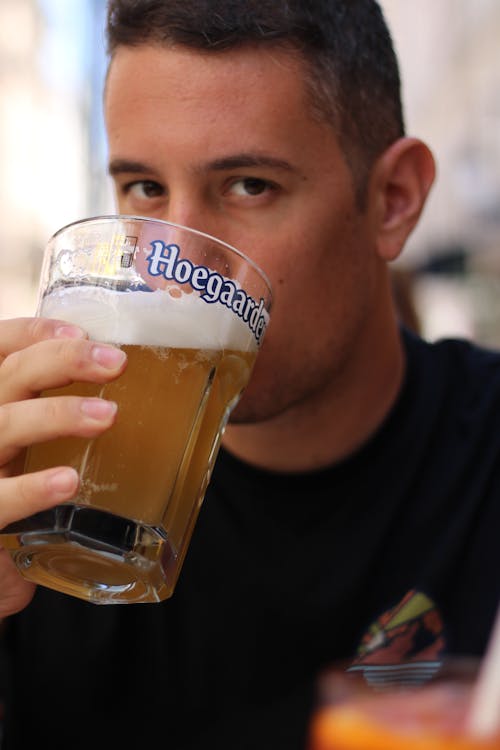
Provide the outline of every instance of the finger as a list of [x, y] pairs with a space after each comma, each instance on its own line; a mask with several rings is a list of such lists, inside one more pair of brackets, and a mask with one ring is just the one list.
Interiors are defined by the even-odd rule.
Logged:
[[12, 523], [71, 499], [76, 494], [79, 484], [79, 474], [71, 467], [58, 467], [33, 473], [2, 479], [0, 483], [0, 530]]
[[0, 619], [16, 613], [28, 605], [33, 597], [36, 588], [34, 584], [25, 579], [21, 576], [8, 552], [0, 547]]
[[0, 406], [0, 465], [10, 462], [21, 449], [33, 444], [65, 436], [72, 436], [88, 438], [96, 437], [113, 424], [117, 409], [116, 403], [98, 398], [66, 397], [52, 397], [12, 403]]
[[0, 368], [0, 404], [29, 398], [47, 388], [61, 387], [75, 381], [103, 383], [115, 378], [123, 371], [126, 363], [126, 353], [116, 347], [84, 339], [72, 338], [65, 339], [61, 338], [36, 343], [29, 347], [11, 353], [4, 360]]
[[[58, 467], [38, 472], [0, 480], [0, 530], [12, 523], [71, 499], [78, 492], [79, 478], [77, 472], [69, 467]], [[22, 577], [7, 551], [0, 546], [0, 619], [19, 611], [29, 604], [35, 590], [35, 585]]]
[[9, 319], [0, 321], [0, 360], [17, 350], [25, 348], [41, 341], [53, 338], [86, 338], [86, 333], [79, 327], [68, 323], [62, 320], [35, 317], [31, 318], [23, 318]]

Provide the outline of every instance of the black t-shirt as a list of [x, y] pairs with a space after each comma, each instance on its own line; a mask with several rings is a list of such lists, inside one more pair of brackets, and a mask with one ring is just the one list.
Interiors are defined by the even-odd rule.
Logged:
[[29, 746], [79, 749], [162, 747], [174, 750], [303, 750], [318, 672], [340, 658], [362, 664], [399, 658], [430, 661], [443, 652], [477, 655], [484, 651], [500, 596], [500, 354], [483, 351], [465, 342], [451, 341], [430, 345], [406, 333], [407, 373], [400, 397], [377, 433], [351, 458], [323, 471], [286, 475], [258, 470], [221, 451], [174, 596], [163, 603], [99, 607], [39, 587], [31, 606], [8, 621], [6, 636], [9, 668], [4, 750], [24, 750]]

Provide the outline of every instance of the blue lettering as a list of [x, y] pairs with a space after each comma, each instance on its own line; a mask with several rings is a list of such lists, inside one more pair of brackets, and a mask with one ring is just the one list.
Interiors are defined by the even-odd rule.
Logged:
[[238, 290], [236, 294], [236, 298], [232, 305], [233, 311], [237, 313], [241, 318], [244, 312], [245, 306], [247, 299], [246, 293], [242, 290]]
[[211, 273], [208, 278], [206, 285], [206, 291], [201, 297], [205, 302], [212, 303], [218, 301], [223, 283], [224, 282], [223, 278], [220, 274], [216, 273]]
[[189, 281], [192, 275], [193, 271], [193, 264], [188, 260], [184, 259], [176, 263], [174, 271], [174, 277], [177, 282], [181, 284], [185, 283]]
[[236, 285], [230, 281], [226, 281], [223, 286], [223, 289], [220, 295], [220, 302], [228, 307], [231, 307], [234, 297], [236, 290]]
[[206, 286], [206, 282], [209, 275], [208, 269], [202, 266], [196, 266], [193, 271], [191, 279], [191, 284], [193, 288], [198, 291], [203, 290]]
[[[161, 240], [155, 240], [150, 243], [153, 249], [151, 253], [147, 258], [148, 264], [148, 271], [151, 276], [163, 275], [166, 280], [172, 280], [174, 277], [175, 267], [179, 253], [179, 247], [174, 244], [167, 245]], [[164, 250], [169, 252], [164, 256]]]

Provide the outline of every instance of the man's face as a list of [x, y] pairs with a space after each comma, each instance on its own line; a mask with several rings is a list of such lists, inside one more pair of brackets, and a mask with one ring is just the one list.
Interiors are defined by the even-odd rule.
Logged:
[[271, 322], [250, 383], [232, 418], [236, 421], [257, 421], [271, 418], [314, 394], [346, 371], [346, 364], [356, 356], [374, 294], [377, 263], [369, 234], [369, 219], [356, 210], [351, 176], [332, 127], [314, 117], [305, 89], [302, 62], [284, 49], [245, 49], [205, 54], [185, 48], [142, 45], [134, 48], [119, 47], [111, 64], [106, 91], [106, 114], [111, 170], [115, 183], [119, 212], [150, 216], [199, 229], [232, 244], [252, 258], [268, 274], [275, 294]]

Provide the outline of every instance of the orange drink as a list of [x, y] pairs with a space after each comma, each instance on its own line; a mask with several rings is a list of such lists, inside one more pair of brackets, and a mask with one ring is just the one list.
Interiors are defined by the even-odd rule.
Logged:
[[472, 736], [467, 727], [467, 719], [471, 700], [472, 682], [464, 677], [457, 679], [439, 677], [420, 687], [381, 686], [372, 689], [364, 683], [362, 675], [340, 675], [336, 676], [332, 694], [324, 700], [317, 710], [311, 725], [309, 750], [500, 750], [500, 732], [487, 736]]

